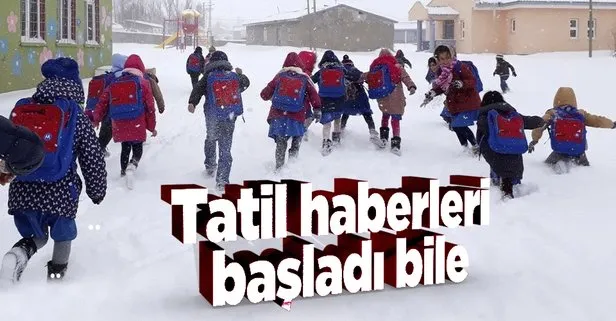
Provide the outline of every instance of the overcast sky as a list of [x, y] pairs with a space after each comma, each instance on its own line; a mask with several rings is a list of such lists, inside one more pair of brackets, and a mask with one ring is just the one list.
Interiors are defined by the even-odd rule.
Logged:
[[[297, 10], [301, 10], [306, 8], [306, 0], [213, 0], [214, 6], [213, 19], [228, 23], [234, 23], [239, 18], [246, 22], [258, 20], [277, 13], [278, 11], [285, 12]], [[318, 8], [324, 5], [335, 5], [335, 1], [339, 4], [346, 4], [378, 14], [386, 16], [399, 21], [407, 21], [408, 11], [415, 2], [415, 0], [323, 0], [317, 0], [317, 6]], [[208, 0], [194, 0], [201, 1], [207, 4]], [[422, 0], [425, 4], [429, 0]], [[312, 7], [313, 0], [310, 1]]]

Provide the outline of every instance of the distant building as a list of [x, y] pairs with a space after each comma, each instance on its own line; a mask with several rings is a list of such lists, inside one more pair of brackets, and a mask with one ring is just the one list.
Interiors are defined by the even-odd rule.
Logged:
[[160, 24], [137, 20], [125, 20], [122, 24], [127, 30], [131, 31], [135, 31], [147, 33], [162, 34], [164, 26]]
[[255, 22], [246, 25], [246, 45], [261, 45], [328, 48], [333, 50], [356, 51], [370, 51], [382, 48], [393, 48], [394, 40], [394, 25], [397, 21], [346, 5], [342, 4], [322, 9], [308, 15], [305, 10], [278, 15], [266, 21]]
[[[417, 22], [413, 21], [409, 21], [405, 22], [400, 22], [394, 25], [394, 30], [395, 28], [394, 35], [394, 42], [400, 44], [405, 43], [409, 43], [416, 44], [418, 40], [419, 36], [418, 35]], [[426, 33], [424, 28], [423, 33], [424, 33], [423, 38], [424, 40], [426, 37]]]
[[85, 78], [94, 76], [96, 68], [111, 65], [112, 45], [112, 0], [16, 0], [8, 1], [4, 0], [0, 6], [0, 15], [2, 22], [0, 29], [0, 93], [31, 88], [36, 86], [43, 79], [40, 70], [43, 63], [49, 59], [59, 57], [71, 57], [78, 62], [81, 76]]
[[593, 0], [593, 22], [589, 22], [589, 0], [433, 0], [426, 7], [418, 0], [409, 11], [409, 20], [416, 21], [418, 30], [427, 30], [427, 37], [422, 39], [418, 50], [432, 50], [436, 45], [445, 44], [455, 46], [458, 53], [482, 53], [529, 54], [543, 52], [570, 51], [583, 51], [589, 48], [589, 36], [593, 38], [593, 50], [613, 50], [616, 43], [616, 0]]

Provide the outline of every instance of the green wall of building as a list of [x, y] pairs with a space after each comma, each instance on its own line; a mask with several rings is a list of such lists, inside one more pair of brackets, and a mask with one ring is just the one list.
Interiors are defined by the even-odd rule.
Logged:
[[86, 0], [76, 0], [75, 22], [76, 30], [76, 44], [70, 44], [58, 43], [59, 18], [58, 13], [59, 0], [45, 0], [45, 11], [46, 19], [45, 23], [46, 43], [22, 43], [21, 36], [21, 18], [20, 5], [22, 0], [0, 0], [0, 63], [0, 93], [33, 88], [43, 79], [40, 72], [41, 65], [49, 58], [70, 57], [79, 62], [81, 78], [89, 78], [93, 76], [96, 69], [102, 66], [107, 66], [111, 64], [112, 47], [112, 0], [99, 0], [100, 41], [98, 45], [86, 44], [87, 35], [86, 10]]

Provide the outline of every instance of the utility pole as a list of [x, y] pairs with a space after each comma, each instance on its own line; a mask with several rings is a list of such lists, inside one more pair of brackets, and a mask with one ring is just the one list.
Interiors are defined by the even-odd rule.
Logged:
[[[314, 27], [312, 22], [311, 24], [311, 27], [309, 31], [309, 38], [310, 46], [310, 50], [313, 50], [313, 31]], [[307, 4], [307, 13], [309, 17], [311, 13], [310, 6], [310, 0], [306, 0]], [[311, 21], [313, 21], [312, 19], [311, 17]]]
[[208, 40], [210, 44], [210, 46], [213, 46], [213, 42], [212, 25], [212, 0], [209, 0], [208, 9], [208, 16], [209, 14], [208, 23]]
[[588, 28], [589, 48], [589, 58], [592, 58], [592, 47], [593, 39], [595, 35], [595, 29], [593, 15], [593, 0], [589, 0], [589, 17]]

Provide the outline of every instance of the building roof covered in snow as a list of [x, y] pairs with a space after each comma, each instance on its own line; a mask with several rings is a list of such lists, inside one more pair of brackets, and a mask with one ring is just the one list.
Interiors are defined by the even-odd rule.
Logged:
[[[589, 0], [475, 0], [475, 8], [489, 8], [500, 7], [504, 8], [513, 7], [589, 7]], [[600, 8], [603, 7], [616, 7], [616, 0], [593, 0], [593, 6]]]
[[[263, 19], [250, 23], [244, 25], [246, 26], [267, 25], [287, 22], [297, 22], [303, 17], [308, 15], [307, 9], [298, 10], [280, 13], [275, 15], [268, 16]], [[369, 15], [380, 18], [381, 20], [385, 20], [394, 23], [398, 22], [394, 19], [390, 18], [367, 11], [356, 7], [343, 4], [340, 4], [332, 6], [324, 6], [316, 10], [316, 13], [320, 13], [331, 10], [335, 8], [345, 7], [353, 10], [357, 10], [362, 11]]]
[[417, 22], [415, 21], [402, 21], [404, 22], [399, 22], [394, 25], [394, 29], [397, 30], [413, 30], [417, 29]]

